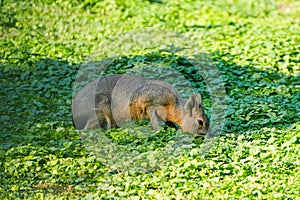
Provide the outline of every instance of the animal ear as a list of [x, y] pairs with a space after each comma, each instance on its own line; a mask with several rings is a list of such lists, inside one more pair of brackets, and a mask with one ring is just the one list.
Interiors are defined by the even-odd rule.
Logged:
[[200, 93], [196, 93], [195, 99], [196, 99], [197, 104], [199, 108], [202, 107], [202, 101], [201, 94]]
[[195, 106], [196, 102], [196, 101], [195, 97], [192, 93], [189, 98], [185, 104], [184, 107], [185, 112], [189, 114], [189, 116], [192, 116], [192, 111]]

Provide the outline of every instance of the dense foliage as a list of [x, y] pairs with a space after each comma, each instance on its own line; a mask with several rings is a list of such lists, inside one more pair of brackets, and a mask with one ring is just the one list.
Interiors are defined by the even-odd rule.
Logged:
[[[219, 198], [280, 199], [297, 199], [300, 195], [300, 76], [300, 3], [295, 0], [258, 0], [238, 1], [234, 0], [206, 1], [181, 0], [177, 1], [159, 0], [141, 0], [127, 1], [117, 0], [51, 1], [0, 1], [0, 115], [0, 199], [52, 198], [149, 199], [215, 199]], [[182, 46], [170, 45], [167, 49], [149, 50], [143, 48], [129, 52], [112, 39], [131, 31], [151, 27], [184, 35], [207, 56], [220, 73], [226, 90], [226, 122], [221, 135], [212, 138], [192, 137], [174, 129], [164, 126], [157, 132], [150, 129], [146, 122], [135, 126], [109, 130], [104, 132], [105, 139], [96, 137], [100, 130], [80, 133], [72, 127], [71, 108], [73, 87], [78, 71], [87, 58], [99, 51], [111, 56], [117, 56], [103, 74], [126, 73], [138, 66], [170, 66], [186, 79], [169, 80], [176, 85], [186, 81], [194, 89], [202, 92], [206, 109], [210, 113], [210, 95], [202, 79], [197, 76], [193, 67], [181, 53]], [[91, 150], [92, 144], [81, 138], [97, 140], [107, 151], [111, 149], [117, 159]], [[109, 42], [101, 46], [104, 40]]]

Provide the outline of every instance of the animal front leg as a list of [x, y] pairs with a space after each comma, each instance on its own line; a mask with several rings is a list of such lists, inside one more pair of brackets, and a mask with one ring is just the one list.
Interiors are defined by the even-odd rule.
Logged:
[[159, 122], [161, 121], [165, 122], [166, 120], [166, 115], [165, 108], [162, 106], [152, 106], [151, 108], [150, 106], [149, 113], [150, 111], [149, 115], [150, 115], [149, 117], [151, 122], [154, 129], [157, 130], [159, 129]]
[[156, 115], [156, 112], [154, 107], [152, 107], [148, 110], [150, 110], [150, 115], [149, 117], [152, 124], [152, 127], [156, 130], [160, 129], [159, 128], [159, 123], [158, 119]]

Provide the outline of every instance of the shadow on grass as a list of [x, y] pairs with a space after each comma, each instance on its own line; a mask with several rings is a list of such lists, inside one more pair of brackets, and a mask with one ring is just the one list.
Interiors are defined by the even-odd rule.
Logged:
[[[68, 128], [72, 127], [71, 118], [72, 84], [76, 77], [77, 71], [81, 65], [70, 65], [66, 62], [49, 58], [34, 61], [30, 70], [22, 71], [22, 69], [10, 68], [9, 64], [3, 64], [0, 72], [1, 98], [0, 108], [1, 118], [1, 145], [3, 149], [9, 144], [14, 144], [18, 145], [33, 142], [34, 135], [39, 135], [39, 127], [48, 127], [49, 129]], [[225, 85], [227, 106], [226, 123], [224, 129], [224, 133], [241, 133], [253, 130], [259, 130], [266, 127], [279, 129], [283, 129], [299, 121], [299, 115], [296, 114], [299, 109], [298, 103], [300, 99], [299, 92], [295, 86], [300, 83], [296, 77], [287, 75], [273, 71], [269, 71], [261, 70], [252, 66], [240, 66], [234, 63], [222, 59], [223, 56], [216, 52], [204, 56], [210, 58], [210, 62], [216, 65], [222, 76]], [[119, 73], [125, 73], [135, 68], [146, 67], [151, 65], [160, 66], [169, 66], [181, 75], [187, 80], [190, 87], [197, 91], [201, 91], [206, 104], [210, 107], [209, 93], [201, 75], [197, 74], [197, 70], [193, 69], [193, 65], [184, 57], [166, 54], [159, 52], [154, 52], [147, 54], [128, 57], [121, 57], [113, 59], [107, 68], [103, 71], [103, 75]], [[173, 84], [179, 84], [178, 79], [174, 79]], [[54, 139], [49, 134], [49, 138]]]
[[[75, 187], [81, 184], [79, 177], [83, 177], [82, 181], [91, 180], [106, 173], [110, 176], [122, 173], [117, 166], [104, 166], [105, 162], [95, 158], [87, 148], [85, 148], [78, 132], [74, 131], [71, 120], [72, 84], [76, 77], [77, 71], [81, 66], [74, 66], [62, 61], [48, 58], [40, 59], [33, 63], [33, 67], [26, 71], [2, 63], [3, 68], [0, 68], [0, 83], [1, 89], [0, 94], [2, 101], [0, 101], [1, 126], [0, 139], [0, 168], [2, 179], [2, 190], [11, 192], [12, 185], [29, 185], [25, 188], [14, 192], [20, 197], [24, 197], [30, 190], [54, 193], [64, 193], [71, 185]], [[211, 53], [211, 60], [218, 68], [225, 84], [227, 105], [226, 123], [223, 133], [237, 133], [242, 134], [257, 130], [261, 130], [267, 127], [273, 127], [277, 129], [284, 129], [288, 126], [299, 121], [299, 104], [299, 93], [296, 88], [298, 77], [288, 76], [280, 73], [260, 70], [251, 66], [240, 66], [222, 59], [222, 55]], [[188, 150], [183, 147], [171, 147], [166, 157], [161, 156], [160, 152], [150, 148], [154, 143], [158, 149], [164, 147], [174, 136], [168, 131], [164, 131], [170, 135], [157, 134], [146, 139], [142, 131], [133, 133], [141, 133], [136, 138], [133, 134], [129, 137], [125, 134], [132, 133], [125, 129], [111, 129], [106, 134], [110, 134], [111, 138], [122, 137], [119, 141], [122, 151], [115, 149], [124, 156], [123, 152], [130, 154], [127, 158], [135, 157], [137, 164], [132, 158], [124, 165], [132, 169], [137, 166], [144, 167], [131, 173], [153, 173], [159, 167], [163, 166], [170, 159], [176, 160], [178, 155], [190, 155]], [[166, 55], [160, 55], [160, 52], [153, 55], [141, 55], [130, 57], [123, 57], [113, 60], [102, 75], [113, 73], [124, 73], [138, 65], [165, 64], [173, 67], [184, 76], [195, 90], [202, 90], [204, 99], [208, 98], [209, 94], [202, 79], [197, 76], [195, 72], [183, 58]], [[208, 142], [201, 146], [202, 153], [211, 149], [212, 142]], [[195, 142], [195, 146], [201, 145], [204, 141], [200, 139]], [[49, 179], [59, 181], [48, 185]], [[151, 155], [153, 163], [149, 157], [141, 157], [144, 155]], [[110, 144], [106, 144], [107, 149], [112, 149]], [[135, 165], [126, 165], [133, 161]], [[143, 164], [153, 164], [149, 167]], [[73, 171], [73, 167], [80, 170]], [[209, 105], [209, 100], [204, 104]], [[174, 154], [173, 149], [178, 150]], [[212, 157], [216, 157], [215, 153]]]

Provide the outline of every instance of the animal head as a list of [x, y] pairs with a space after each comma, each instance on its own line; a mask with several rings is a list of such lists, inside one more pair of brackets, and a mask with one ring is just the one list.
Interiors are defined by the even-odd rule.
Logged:
[[185, 104], [183, 109], [184, 109], [182, 121], [182, 125], [181, 126], [183, 130], [187, 132], [201, 134], [203, 135], [208, 133], [209, 126], [209, 122], [207, 116], [206, 116], [202, 107], [202, 101], [201, 96], [198, 92], [196, 95], [191, 94], [189, 98]]

